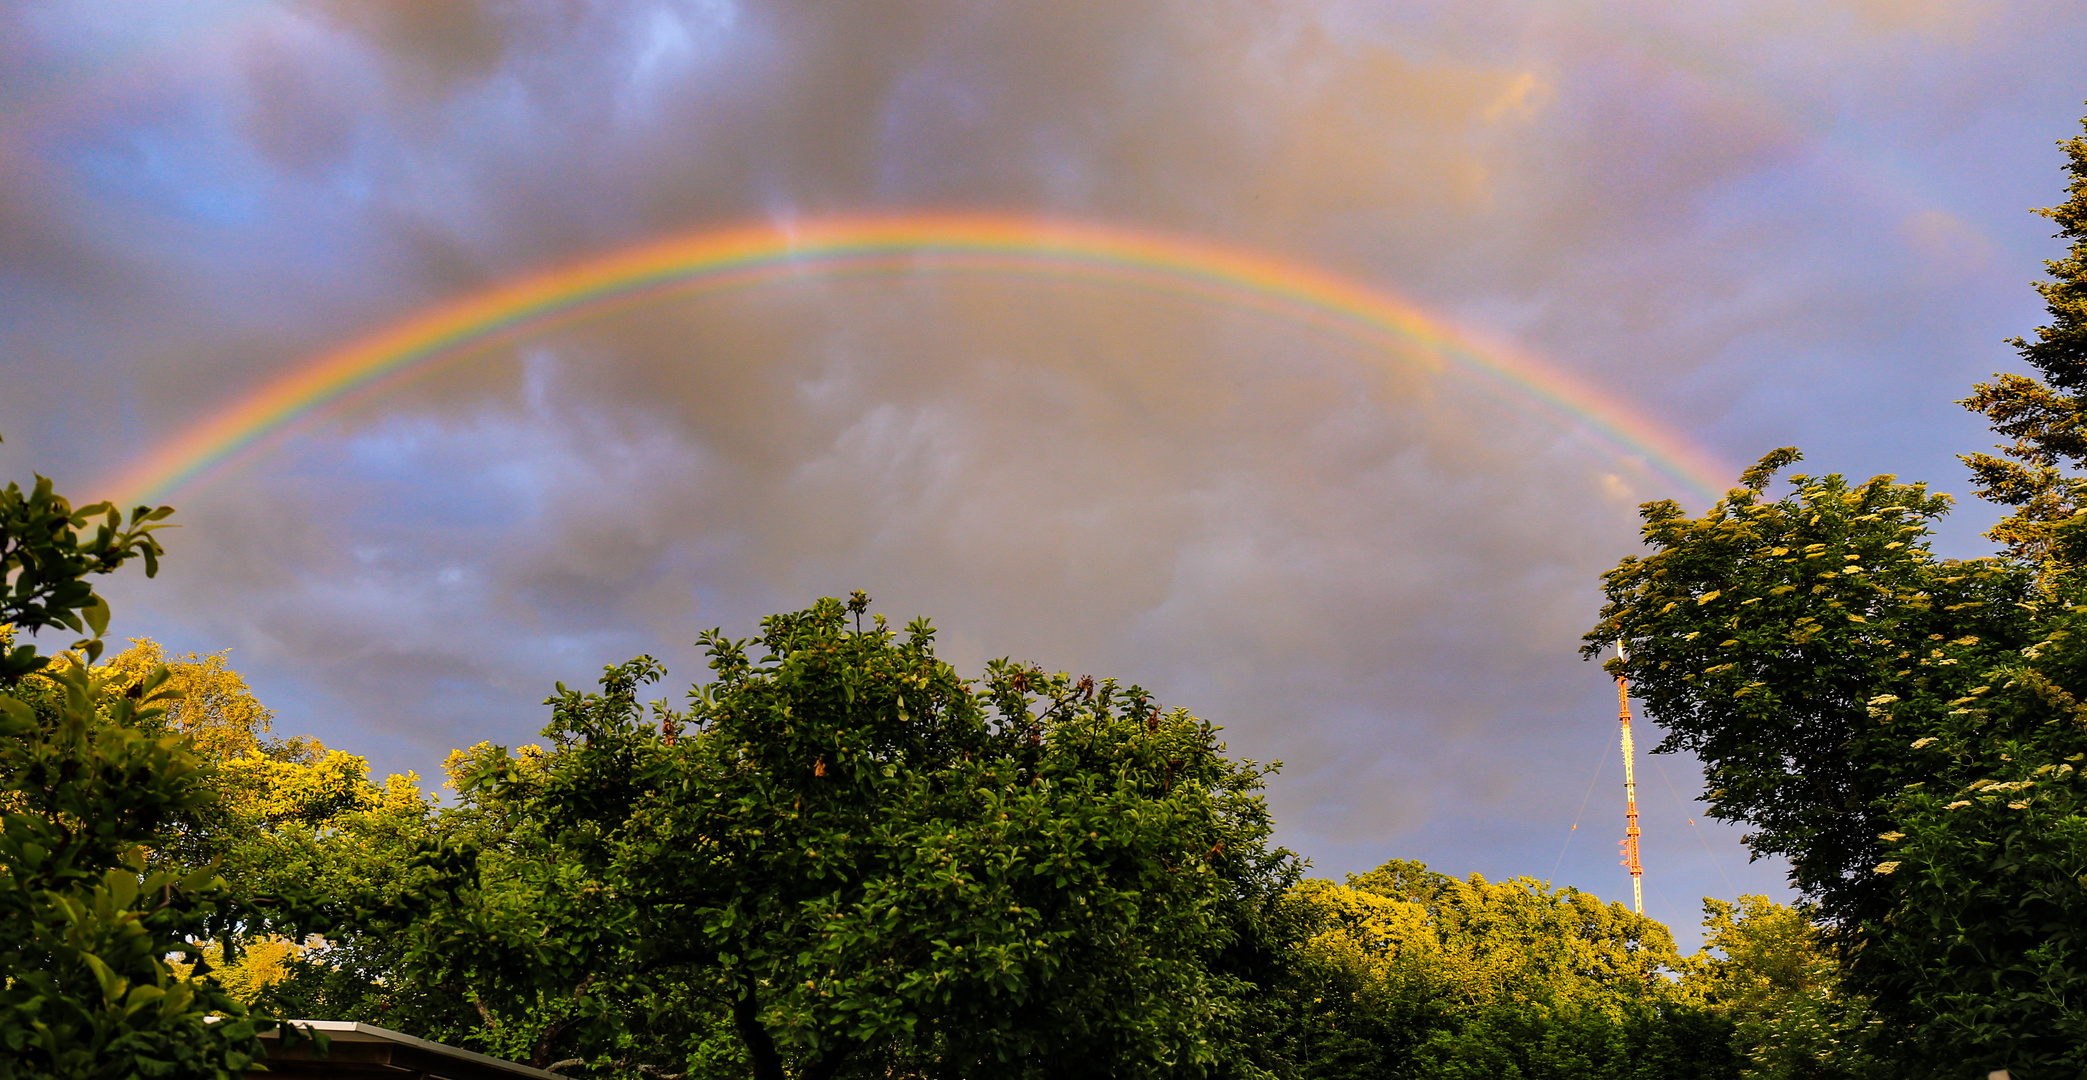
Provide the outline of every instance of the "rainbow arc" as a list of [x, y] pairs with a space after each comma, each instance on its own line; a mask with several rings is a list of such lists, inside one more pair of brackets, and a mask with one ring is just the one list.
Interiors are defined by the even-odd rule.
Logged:
[[360, 340], [294, 367], [160, 444], [103, 487], [121, 506], [152, 502], [295, 431], [302, 422], [403, 379], [559, 328], [669, 296], [719, 292], [829, 276], [979, 272], [1054, 278], [1186, 295], [1220, 305], [1255, 310], [1357, 338], [1398, 362], [1440, 364], [1490, 384], [1499, 393], [1534, 401], [1624, 457], [1638, 459], [1695, 498], [1708, 503], [1721, 488], [1728, 471], [1650, 418], [1522, 351], [1482, 340], [1413, 304], [1329, 272], [1272, 255], [1126, 227], [1006, 215], [902, 214], [745, 225], [653, 241], [488, 288], [441, 304]]

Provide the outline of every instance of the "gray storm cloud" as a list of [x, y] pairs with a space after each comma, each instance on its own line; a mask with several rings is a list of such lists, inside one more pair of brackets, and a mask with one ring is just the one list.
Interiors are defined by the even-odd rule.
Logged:
[[[740, 222], [917, 208], [980, 209], [1126, 223], [1311, 261], [1528, 347], [1737, 465], [1773, 445], [1802, 442], [1820, 467], [1956, 479], [1949, 454], [1985, 440], [1950, 404], [2035, 315], [2022, 280], [2049, 249], [2026, 214], [2058, 190], [2049, 141], [2070, 129], [2084, 16], [2066, 4], [1750, 4], [1693, 13], [1664, 5], [746, 3], [512, 4], [357, 2], [197, 5], [181, 18], [57, 4], [0, 14], [0, 337], [11, 373], [0, 421], [11, 476], [37, 467], [79, 488], [305, 357], [513, 276], [656, 237]], [[120, 585], [118, 613], [178, 648], [229, 648], [297, 726], [402, 770], [474, 739], [527, 740], [548, 687], [645, 650], [695, 679], [694, 633], [862, 586], [894, 620], [929, 613], [961, 667], [1001, 655], [1143, 683], [1226, 726], [1236, 752], [1288, 763], [1272, 794], [1285, 837], [1335, 871], [1401, 853], [1463, 871], [1548, 873], [1614, 891], [1604, 843], [1557, 847], [1612, 733], [1607, 685], [1572, 655], [1603, 569], [1635, 547], [1637, 500], [1682, 493], [1532, 400], [1257, 313], [1085, 284], [913, 273], [662, 301], [433, 372], [331, 413], [263, 456], [185, 487], [165, 581]], [[1697, 842], [1672, 821], [1646, 857], [1676, 868], [1665, 918], [1691, 922], [1695, 895], [1774, 885], [1722, 831]], [[1698, 779], [1688, 762], [1667, 761], [1683, 799]]]

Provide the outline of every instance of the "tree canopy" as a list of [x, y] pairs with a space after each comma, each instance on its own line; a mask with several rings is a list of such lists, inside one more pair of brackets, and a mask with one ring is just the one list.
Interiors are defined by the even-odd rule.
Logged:
[[[1732, 1077], [1746, 1058], [1733, 1033], [1750, 1033], [1760, 1061], [1799, 1060], [1821, 1005], [1810, 997], [1732, 991], [1776, 980], [1774, 962], [1678, 957], [1664, 927], [1615, 905], [1532, 881], [1458, 880], [1398, 861], [1344, 883], [1298, 880], [1298, 860], [1272, 844], [1259, 764], [1231, 759], [1212, 726], [1135, 688], [999, 661], [968, 681], [936, 657], [929, 623], [892, 631], [860, 595], [765, 619], [755, 640], [705, 635], [713, 675], [678, 708], [640, 698], [665, 672], [647, 657], [609, 668], [593, 692], [556, 688], [543, 747], [463, 749], [446, 764], [456, 803], [439, 807], [410, 774], [374, 781], [366, 760], [308, 739], [275, 738], [272, 717], [221, 654], [172, 656], [146, 640], [96, 666], [61, 659], [8, 692], [44, 733], [13, 745], [27, 759], [65, 745], [64, 723], [132, 752], [121, 791], [29, 782], [52, 767], [11, 774], [18, 801], [48, 825], [96, 815], [118, 822], [109, 845], [84, 861], [117, 870], [48, 894], [101, 905], [130, 936], [76, 962], [49, 943], [14, 954], [43, 1017], [46, 1048], [79, 1047], [14, 1075], [87, 1075], [114, 1066], [214, 1077], [253, 1061], [263, 1014], [365, 1020], [579, 1076], [1492, 1076]], [[113, 957], [125, 983], [82, 981]]]
[[1477, 875], [1459, 881], [1412, 862], [1395, 861], [1341, 883], [1307, 880], [1294, 891], [1289, 904], [1302, 932], [1296, 956], [1303, 988], [1296, 1038], [1305, 1076], [1401, 1078], [1442, 1077], [1736, 1077], [1741, 1061], [1731, 1049], [1729, 1021], [1675, 981], [1690, 963], [1677, 953], [1667, 928], [1618, 904], [1523, 877], [1494, 884]]
[[[180, 822], [204, 811], [215, 798], [205, 764], [185, 738], [165, 731], [165, 709], [178, 697], [166, 668], [157, 664], [119, 680], [88, 668], [108, 623], [109, 607], [84, 580], [139, 558], [151, 573], [160, 550], [152, 534], [172, 511], [139, 507], [126, 518], [105, 503], [75, 509], [40, 476], [27, 494], [11, 483], [0, 497], [0, 728], [0, 974], [0, 1077], [152, 1077], [174, 1079], [238, 1077], [261, 1055], [256, 1036], [263, 1028], [198, 965], [178, 965], [169, 958], [199, 959], [199, 941], [216, 935], [231, 941], [242, 907], [211, 867], [150, 866]], [[15, 640], [17, 633], [51, 626], [86, 634], [71, 653], [54, 658]]]
[[542, 1064], [682, 1071], [691, 1052], [732, 1058], [757, 1077], [883, 1075], [894, 1068], [950, 1075], [1258, 1075], [1264, 1068], [1246, 1024], [1280, 969], [1271, 919], [1298, 865], [1270, 843], [1260, 765], [1228, 759], [1210, 724], [1155, 704], [1143, 690], [998, 661], [971, 683], [934, 655], [934, 630], [923, 620], [897, 634], [878, 617], [862, 627], [866, 597], [768, 618], [754, 642], [705, 635], [715, 681], [693, 688], [685, 711], [640, 701], [641, 689], [664, 673], [647, 657], [608, 669], [596, 691], [557, 690], [545, 750], [482, 747], [456, 762], [463, 803], [437, 827], [454, 858], [450, 878], [412, 885], [425, 906], [382, 929], [398, 971], [470, 1003], [455, 1035]]

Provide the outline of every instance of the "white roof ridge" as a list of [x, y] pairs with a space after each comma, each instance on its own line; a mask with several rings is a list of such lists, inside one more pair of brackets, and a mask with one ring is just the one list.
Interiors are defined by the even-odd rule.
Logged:
[[[554, 1073], [523, 1064], [436, 1042], [360, 1021], [316, 1020], [276, 1018], [278, 1023], [288, 1026], [307, 1027], [332, 1035], [337, 1033], [370, 1036], [370, 1040], [349, 1040], [391, 1042], [541, 1080], [571, 1080]], [[280, 1037], [276, 1032], [262, 1033], [264, 1038]]]

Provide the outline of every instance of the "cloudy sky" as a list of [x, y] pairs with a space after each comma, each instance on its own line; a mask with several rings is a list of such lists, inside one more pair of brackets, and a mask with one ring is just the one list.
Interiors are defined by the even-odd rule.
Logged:
[[[962, 210], [1134, 228], [1315, 266], [1538, 359], [1718, 463], [1725, 479], [1770, 447], [1799, 444], [1815, 471], [1890, 472], [1964, 491], [1954, 454], [1991, 441], [1952, 401], [2013, 357], [2001, 340], [2037, 324], [2030, 280], [2057, 247], [2030, 209], [2060, 197], [2058, 139], [2079, 130], [2087, 9], [2063, 0], [1136, 3], [322, 0], [271, 3], [15, 0], [0, 13], [0, 476], [44, 473], [83, 496], [271, 379], [447, 300], [662, 237], [880, 213]], [[549, 687], [643, 651], [664, 657], [683, 683], [701, 674], [693, 636], [860, 586], [895, 620], [930, 614], [962, 669], [999, 654], [1139, 683], [1224, 725], [1235, 753], [1287, 763], [1270, 792], [1286, 841], [1330, 876], [1407, 856], [1455, 873], [1531, 874], [1625, 898], [1612, 689], [1574, 650], [1595, 612], [1598, 573], [1635, 548], [1638, 500], [1703, 498], [1527, 394], [1276, 313], [1086, 280], [944, 274], [925, 269], [666, 298], [516, 340], [318, 413], [289, 434], [168, 494], [182, 524], [160, 580], [115, 585], [117, 632], [231, 656], [279, 713], [277, 725], [427, 776], [449, 747], [532, 737]], [[1692, 761], [1642, 761], [1648, 908], [1690, 939], [1700, 896], [1780, 890], [1780, 868], [1748, 862], [1734, 830], [1697, 820]], [[1974, 555], [1991, 511], [1968, 503], [1941, 546]]]

